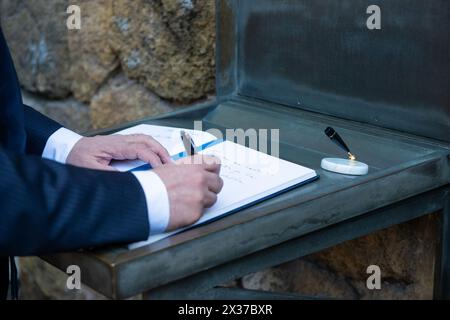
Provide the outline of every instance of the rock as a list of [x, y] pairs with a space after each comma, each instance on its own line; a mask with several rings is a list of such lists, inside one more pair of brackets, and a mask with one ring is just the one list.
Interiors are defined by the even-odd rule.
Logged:
[[40, 93], [52, 98], [64, 98], [70, 94], [72, 81], [70, 70], [69, 52], [67, 43], [66, 10], [69, 0], [53, 0], [50, 7], [48, 0], [23, 1], [9, 0], [0, 0], [0, 17], [5, 36], [10, 46], [21, 83], [27, 91]]
[[[434, 265], [438, 235], [437, 220], [437, 215], [430, 215], [419, 219], [387, 229], [366, 237], [342, 244], [331, 250], [327, 250], [314, 256], [315, 261], [325, 265], [335, 272], [343, 273], [352, 280], [354, 285], [358, 290], [361, 298], [395, 298], [432, 299], [434, 274]], [[370, 265], [379, 265], [384, 281], [383, 289], [379, 291], [368, 290], [365, 283], [367, 278], [366, 269]]]
[[89, 102], [101, 86], [119, 66], [119, 60], [109, 44], [109, 40], [111, 36], [112, 12], [112, 0], [79, 0], [72, 3], [80, 5], [82, 16], [82, 25], [81, 30], [69, 31], [68, 44], [70, 55], [72, 84], [71, 89], [75, 97], [80, 101]]
[[152, 93], [143, 86], [135, 81], [126, 78], [123, 74], [119, 75], [111, 79], [99, 92], [92, 100], [91, 104], [90, 113], [93, 126], [96, 129], [105, 128], [143, 118], [169, 112], [173, 110], [169, 104]]
[[82, 283], [81, 290], [69, 290], [66, 284], [68, 275], [40, 259], [33, 257], [28, 258], [19, 258], [20, 280], [21, 285], [20, 290], [20, 299], [23, 300], [45, 299], [80, 300], [103, 300], [107, 298], [91, 289]]
[[[73, 1], [65, 0], [57, 0], [50, 2], [43, 0], [28, 1], [0, 0], [0, 17], [5, 33], [14, 56], [21, 83], [27, 91], [38, 93], [53, 98], [63, 98], [72, 94], [80, 101], [89, 102], [103, 84], [112, 76], [122, 68], [128, 77], [136, 80], [161, 97], [172, 100], [188, 102], [204, 97], [214, 90], [215, 4], [210, 0], [159, 0], [155, 1], [137, 0], [100, 0], [96, 1], [82, 0]], [[81, 30], [68, 30], [66, 26], [67, 15], [66, 10], [69, 4], [78, 4], [81, 9]]]
[[[249, 289], [273, 291], [288, 291], [310, 296], [326, 296], [334, 298], [353, 299], [431, 299], [433, 294], [434, 265], [438, 235], [437, 222], [437, 215], [429, 215], [401, 225], [396, 226], [359, 239], [353, 240], [304, 258], [293, 261], [271, 269], [247, 276], [242, 279], [242, 286]], [[366, 281], [369, 275], [365, 272], [369, 265], [378, 265], [381, 270], [381, 277], [382, 281], [381, 290], [367, 290]]]
[[115, 30], [112, 34], [111, 43], [115, 51], [119, 55], [122, 67], [128, 77], [138, 80], [155, 93], [163, 98], [180, 101], [189, 101], [203, 97], [208, 93], [214, 90], [215, 56], [214, 50], [215, 26], [214, 20], [215, 5], [213, 0], [170, 0], [148, 1], [140, 0], [134, 1], [118, 0], [113, 2], [114, 25]]
[[297, 293], [309, 297], [321, 298], [322, 297], [338, 297], [344, 299], [355, 299], [359, 297], [350, 283], [348, 283], [343, 275], [336, 274], [322, 267], [307, 259], [299, 259], [292, 262], [284, 264], [278, 267], [246, 276], [242, 280], [243, 287], [247, 289], [268, 291]]

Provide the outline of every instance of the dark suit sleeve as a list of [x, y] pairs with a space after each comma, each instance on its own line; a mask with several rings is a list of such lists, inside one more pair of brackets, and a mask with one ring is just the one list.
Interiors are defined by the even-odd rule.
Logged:
[[47, 141], [50, 136], [55, 132], [62, 127], [60, 124], [45, 116], [40, 113], [32, 108], [28, 106], [24, 105], [24, 120], [26, 133], [27, 137], [26, 144], [26, 153], [30, 154], [41, 155], [45, 147]]
[[116, 173], [97, 171], [62, 165], [33, 156], [11, 154], [0, 148], [0, 238], [0, 256], [16, 255], [18, 256], [43, 254], [120, 243], [127, 243], [145, 240], [149, 233], [149, 226], [145, 196], [139, 183], [133, 175], [128, 173]]

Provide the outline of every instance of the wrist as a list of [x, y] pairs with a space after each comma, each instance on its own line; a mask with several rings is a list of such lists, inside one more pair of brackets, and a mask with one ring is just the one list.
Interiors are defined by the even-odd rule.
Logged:
[[165, 185], [159, 176], [155, 172], [149, 171], [138, 171], [132, 173], [140, 183], [145, 195], [148, 213], [150, 235], [152, 235], [166, 232], [168, 228], [170, 220], [170, 207], [168, 193]]
[[75, 145], [79, 140], [84, 137], [72, 131], [65, 128], [60, 128], [49, 137], [46, 144], [43, 152], [41, 157], [47, 159], [56, 161], [65, 164], [68, 156]]

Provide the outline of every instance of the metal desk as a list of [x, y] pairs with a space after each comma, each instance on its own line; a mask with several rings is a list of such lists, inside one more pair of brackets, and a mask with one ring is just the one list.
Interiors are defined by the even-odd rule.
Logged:
[[[359, 124], [297, 110], [275, 108], [262, 111], [255, 105], [233, 102], [218, 106], [212, 105], [200, 106], [164, 117], [146, 121], [144, 123], [185, 127], [192, 127], [193, 120], [204, 119], [204, 127], [224, 127], [228, 121], [235, 123], [241, 128], [246, 128], [245, 123], [252, 122], [250, 115], [254, 108], [258, 108], [259, 125], [264, 128], [274, 124], [273, 112], [279, 115], [285, 112], [285, 120], [292, 124], [293, 117], [298, 120], [292, 130], [298, 131], [298, 135], [281, 134], [281, 157], [316, 169], [322, 178], [317, 181], [210, 224], [179, 234], [146, 247], [130, 251], [125, 248], [110, 248], [91, 252], [59, 254], [43, 258], [64, 271], [71, 264], [78, 264], [83, 271], [83, 282], [110, 298], [126, 298], [143, 292], [147, 298], [259, 298], [289, 298], [293, 295], [246, 292], [236, 289], [215, 288], [227, 281], [298, 258], [415, 218], [441, 210], [442, 244], [441, 262], [437, 264], [436, 296], [450, 298], [448, 231], [450, 212], [449, 202], [450, 180], [450, 149], [433, 141], [396, 133], [383, 129], [364, 126], [363, 134]], [[357, 145], [361, 159], [371, 159], [371, 173], [364, 177], [350, 177], [326, 172], [320, 169], [320, 158], [333, 154], [325, 151], [334, 148], [320, 130], [328, 125], [332, 125], [345, 135], [350, 144]], [[304, 134], [313, 134], [319, 141], [302, 140], [303, 144], [298, 144], [288, 138], [299, 139]], [[389, 156], [389, 164], [385, 163], [386, 153], [379, 152], [381, 144]], [[360, 135], [364, 135], [365, 146], [358, 146]], [[216, 116], [220, 123], [214, 123]]]

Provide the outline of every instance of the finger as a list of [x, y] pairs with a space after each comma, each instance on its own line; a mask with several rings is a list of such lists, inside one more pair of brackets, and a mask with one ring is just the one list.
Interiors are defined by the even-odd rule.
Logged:
[[209, 157], [209, 159], [203, 163], [203, 168], [207, 171], [218, 174], [220, 173], [221, 167], [220, 160], [217, 158], [215, 158]]
[[112, 155], [114, 160], [140, 160], [150, 164], [155, 168], [162, 165], [162, 161], [159, 155], [157, 155], [151, 148], [150, 149], [148, 143], [143, 142], [142, 137], [135, 135], [123, 137], [125, 138], [119, 146], [119, 150]]
[[137, 135], [133, 135], [129, 136], [129, 138], [133, 139], [129, 142], [134, 143], [142, 144], [153, 151], [160, 159], [163, 164], [170, 163], [173, 161], [172, 160], [167, 150], [156, 140], [152, 137], [147, 135], [141, 134], [135, 134]]
[[204, 202], [204, 206], [205, 208], [209, 208], [213, 206], [217, 201], [217, 194], [213, 192], [209, 191], [208, 191], [205, 196]]
[[150, 150], [145, 148], [143, 149], [138, 149], [136, 152], [136, 157], [137, 159], [145, 162], [150, 164], [153, 168], [156, 168], [162, 165], [163, 163], [161, 159], [157, 154]]
[[159, 142], [154, 139], [150, 137], [148, 137], [149, 143], [148, 141], [150, 149], [153, 151], [158, 155], [161, 160], [162, 163], [164, 164], [168, 164], [173, 162], [166, 148], [163, 147]]
[[210, 172], [207, 172], [206, 175], [207, 183], [209, 191], [213, 192], [217, 194], [222, 190], [224, 184], [223, 180], [218, 174]]
[[173, 163], [173, 161], [170, 155], [166, 149], [162, 146], [161, 145], [161, 149], [156, 150], [156, 152], [162, 161], [163, 164], [168, 164]]

